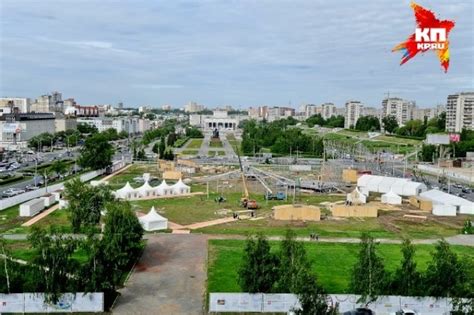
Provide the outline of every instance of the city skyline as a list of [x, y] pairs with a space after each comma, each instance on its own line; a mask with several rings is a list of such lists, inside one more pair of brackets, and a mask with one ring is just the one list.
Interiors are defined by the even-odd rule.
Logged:
[[399, 66], [400, 55], [391, 52], [392, 46], [414, 29], [413, 14], [407, 1], [380, 1], [368, 4], [343, 1], [336, 3], [300, 1], [296, 5], [286, 2], [158, 2], [101, 2], [85, 1], [69, 3], [57, 1], [2, 1], [2, 15], [0, 96], [34, 97], [57, 90], [83, 104], [124, 102], [127, 106], [171, 104], [178, 109], [191, 100], [209, 107], [227, 105], [244, 108], [261, 105], [297, 107], [304, 103], [320, 104], [331, 101], [340, 108], [350, 99], [360, 100], [366, 106], [380, 107], [386, 93], [409, 100], [415, 100], [421, 108], [444, 104], [448, 95], [474, 88], [474, 45], [472, 35], [473, 21], [468, 18], [474, 7], [472, 1], [461, 1], [455, 4], [445, 1], [419, 1], [421, 5], [433, 10], [442, 17], [456, 20], [456, 26], [450, 37], [452, 63], [448, 74], [443, 73], [433, 52], [428, 52], [403, 66]]

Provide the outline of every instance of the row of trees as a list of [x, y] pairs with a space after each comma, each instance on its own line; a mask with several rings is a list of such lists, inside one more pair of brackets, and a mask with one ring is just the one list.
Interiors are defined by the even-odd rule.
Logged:
[[351, 283], [351, 291], [362, 296], [363, 301], [373, 301], [380, 295], [426, 296], [464, 298], [474, 299], [474, 281], [473, 262], [465, 257], [460, 259], [451, 249], [448, 243], [444, 240], [439, 241], [435, 246], [431, 261], [424, 272], [420, 272], [415, 259], [416, 249], [409, 240], [405, 240], [401, 246], [402, 258], [400, 265], [393, 273], [388, 272], [385, 267], [383, 259], [379, 256], [376, 249], [378, 245], [370, 235], [363, 233], [357, 262], [353, 269]]
[[[86, 234], [84, 238], [62, 233], [53, 226], [49, 230], [33, 227], [28, 239], [33, 249], [31, 262], [26, 266], [21, 265], [14, 261], [7, 258], [11, 255], [5, 248], [5, 244], [0, 244], [4, 255], [2, 272], [0, 270], [0, 292], [5, 293], [28, 292], [44, 292], [49, 302], [56, 303], [64, 292], [104, 292], [108, 303], [113, 297], [125, 274], [140, 254], [143, 247], [141, 240], [143, 235], [143, 230], [129, 203], [113, 199], [106, 188], [90, 187], [75, 180], [72, 184], [66, 185], [66, 195], [69, 201], [68, 211], [74, 233], [80, 231]], [[103, 220], [104, 228], [102, 235], [96, 234], [102, 211], [106, 213]]]
[[254, 120], [245, 121], [243, 128], [242, 141], [241, 148], [244, 154], [255, 154], [260, 152], [264, 148], [271, 148], [272, 153], [283, 154], [296, 154], [297, 152], [309, 154], [320, 157], [323, 152], [323, 142], [321, 138], [305, 134], [298, 128], [290, 127], [296, 125], [297, 121], [291, 117], [271, 122], [262, 121], [261, 123]]
[[[366, 303], [374, 301], [381, 295], [452, 297], [458, 302], [463, 298], [468, 298], [471, 304], [474, 300], [474, 266], [472, 261], [467, 258], [459, 258], [451, 249], [448, 243], [442, 240], [437, 243], [426, 271], [420, 272], [415, 259], [416, 249], [409, 240], [405, 240], [401, 246], [402, 260], [394, 272], [387, 271], [383, 260], [377, 252], [377, 244], [369, 234], [362, 234], [357, 261], [352, 270], [350, 286], [350, 293], [362, 295], [359, 302]], [[263, 235], [252, 237], [247, 240], [239, 272], [239, 284], [243, 292], [258, 293], [293, 293], [298, 295], [302, 304], [304, 314], [325, 314], [335, 311], [325, 301], [325, 290], [318, 284], [316, 276], [311, 273], [311, 264], [307, 257], [305, 249], [302, 243], [296, 241], [294, 232], [287, 231], [286, 237], [280, 244], [279, 251], [275, 253], [271, 249], [270, 245]]]
[[338, 127], [339, 128], [343, 128], [345, 119], [343, 115], [332, 116], [328, 119], [324, 119], [321, 114], [316, 114], [306, 119], [306, 122], [309, 127], [313, 127], [315, 125], [323, 126], [328, 127], [334, 128]]
[[380, 131], [382, 126], [386, 132], [396, 134], [402, 136], [421, 137], [425, 137], [426, 134], [444, 132], [446, 121], [446, 115], [443, 111], [440, 115], [429, 120], [410, 120], [406, 122], [404, 126], [399, 126], [396, 118], [390, 115], [383, 118], [381, 126], [379, 119], [374, 116], [363, 116], [358, 119], [355, 126], [350, 127], [360, 131]]
[[301, 310], [294, 310], [298, 314], [337, 314], [337, 307], [329, 306], [326, 301], [326, 294], [323, 288], [318, 284], [316, 276], [311, 272], [311, 263], [308, 258], [303, 243], [295, 241], [295, 233], [291, 230], [287, 230], [285, 239], [280, 243], [280, 247], [277, 253], [272, 252], [270, 245], [266, 238], [261, 234], [247, 239], [243, 257], [239, 272], [239, 283], [242, 291], [252, 293], [293, 293], [298, 295], [302, 308]]

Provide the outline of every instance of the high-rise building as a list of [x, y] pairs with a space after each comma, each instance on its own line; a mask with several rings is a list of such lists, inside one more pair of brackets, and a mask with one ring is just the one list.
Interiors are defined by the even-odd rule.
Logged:
[[381, 118], [389, 116], [394, 116], [396, 119], [399, 125], [404, 125], [407, 121], [411, 119], [411, 115], [410, 113], [415, 106], [416, 106], [414, 101], [408, 101], [395, 97], [387, 98], [382, 101], [382, 113]]
[[185, 112], [192, 113], [203, 111], [205, 109], [203, 105], [200, 105], [195, 102], [189, 102], [189, 103], [185, 105]]
[[450, 95], [449, 95], [447, 99], [446, 112], [446, 131], [451, 132], [460, 132], [464, 129], [474, 130], [474, 92], [464, 92]]
[[38, 113], [45, 113], [64, 112], [64, 103], [62, 100], [62, 94], [56, 91], [50, 94], [42, 95], [36, 99], [35, 103], [31, 104], [31, 111]]
[[363, 112], [363, 104], [359, 101], [351, 100], [346, 102], [345, 107], [345, 117], [344, 128], [348, 129], [354, 127], [355, 127], [356, 124], [358, 119], [362, 116]]
[[162, 110], [166, 111], [170, 111], [171, 109], [171, 105], [164, 104], [166, 105], [162, 105], [161, 108]]
[[336, 115], [336, 106], [332, 103], [325, 103], [321, 105], [322, 109], [322, 113], [321, 114], [323, 119], [328, 119], [331, 117]]

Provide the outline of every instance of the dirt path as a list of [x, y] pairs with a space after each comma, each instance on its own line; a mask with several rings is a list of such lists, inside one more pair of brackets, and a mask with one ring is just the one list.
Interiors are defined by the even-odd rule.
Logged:
[[127, 283], [125, 288], [121, 290], [121, 294], [113, 310], [113, 314], [168, 314], [185, 315], [204, 314], [205, 283], [206, 279], [207, 249], [207, 237], [203, 235], [183, 234], [163, 234], [159, 235], [149, 235], [145, 251]]
[[57, 204], [44, 211], [39, 214], [21, 225], [21, 226], [26, 227], [30, 226], [34, 224], [43, 218], [47, 216], [51, 213], [58, 209], [59, 209], [59, 204]]
[[223, 218], [214, 220], [201, 222], [195, 223], [188, 225], [182, 226], [178, 229], [190, 229], [190, 230], [202, 228], [210, 226], [222, 224], [232, 222], [238, 220], [231, 217], [226, 217], [228, 218]]

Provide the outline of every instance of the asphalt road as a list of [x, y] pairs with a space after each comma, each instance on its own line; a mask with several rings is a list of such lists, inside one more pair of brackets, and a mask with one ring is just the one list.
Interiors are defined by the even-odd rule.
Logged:
[[193, 315], [204, 314], [205, 285], [206, 277], [207, 247], [207, 236], [192, 234], [158, 234], [147, 236], [147, 244], [142, 255], [125, 287], [120, 290], [121, 295], [113, 309], [113, 314], [158, 314]]

